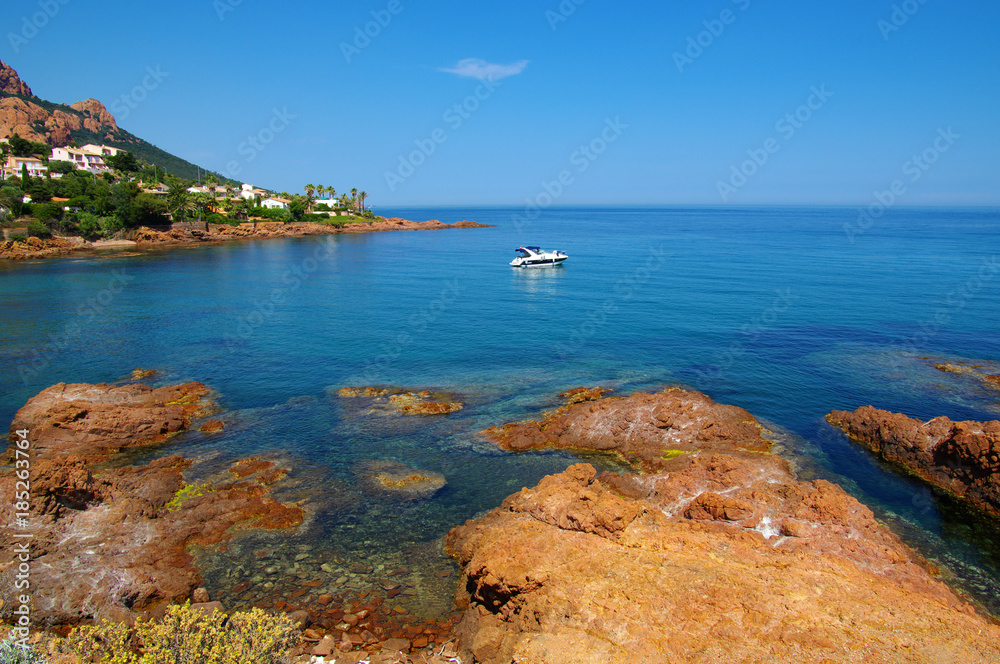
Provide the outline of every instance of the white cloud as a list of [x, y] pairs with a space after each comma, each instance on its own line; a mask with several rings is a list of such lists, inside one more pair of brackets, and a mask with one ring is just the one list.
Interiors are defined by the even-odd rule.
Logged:
[[529, 60], [523, 60], [507, 65], [493, 64], [478, 58], [469, 58], [459, 61], [454, 68], [443, 68], [439, 70], [461, 76], [496, 81], [506, 77], [521, 73], [528, 64]]

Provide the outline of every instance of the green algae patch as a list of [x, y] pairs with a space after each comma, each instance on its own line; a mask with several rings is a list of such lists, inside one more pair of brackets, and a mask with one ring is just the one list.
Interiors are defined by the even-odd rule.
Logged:
[[691, 451], [683, 450], [664, 450], [665, 454], [661, 455], [661, 459], [668, 461], [683, 455], [692, 453]]
[[165, 506], [166, 510], [172, 512], [179, 510], [185, 501], [195, 497], [203, 496], [211, 490], [206, 483], [201, 483], [193, 484], [185, 483], [174, 495], [171, 499]]

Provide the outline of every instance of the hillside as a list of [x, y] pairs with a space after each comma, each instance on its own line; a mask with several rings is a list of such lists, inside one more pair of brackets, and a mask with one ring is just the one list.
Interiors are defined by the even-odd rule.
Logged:
[[[48, 144], [54, 147], [62, 147], [74, 142], [80, 145], [90, 143], [103, 144], [123, 149], [175, 176], [192, 180], [198, 179], [199, 167], [160, 148], [118, 127], [115, 119], [97, 99], [89, 99], [69, 105], [47, 101], [34, 96], [29, 86], [21, 80], [16, 71], [7, 64], [0, 62], [0, 137], [8, 137], [15, 133], [28, 140]], [[228, 180], [216, 174], [222, 182]], [[204, 177], [206, 169], [200, 169]]]

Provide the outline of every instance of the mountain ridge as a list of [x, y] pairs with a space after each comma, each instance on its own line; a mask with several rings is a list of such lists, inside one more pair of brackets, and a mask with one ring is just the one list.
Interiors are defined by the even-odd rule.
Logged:
[[[170, 153], [134, 135], [117, 125], [115, 118], [99, 100], [91, 98], [68, 105], [44, 100], [34, 95], [30, 88], [10, 65], [0, 61], [0, 137], [9, 137], [16, 133], [21, 138], [55, 147], [63, 147], [72, 143], [81, 145], [91, 143], [107, 145], [125, 150], [175, 176], [196, 181], [202, 173], [210, 171]], [[215, 173], [221, 182], [233, 181]]]

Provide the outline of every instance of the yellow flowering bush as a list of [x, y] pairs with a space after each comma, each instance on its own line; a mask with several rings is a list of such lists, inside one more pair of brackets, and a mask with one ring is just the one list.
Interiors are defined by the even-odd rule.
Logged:
[[286, 616], [272, 616], [257, 608], [228, 616], [218, 611], [207, 613], [191, 609], [189, 603], [168, 608], [161, 622], [138, 621], [131, 627], [125, 624], [102, 621], [99, 625], [76, 628], [69, 638], [70, 648], [86, 662], [99, 662], [103, 664], [286, 664], [288, 652], [296, 643], [298, 638], [294, 623]]

